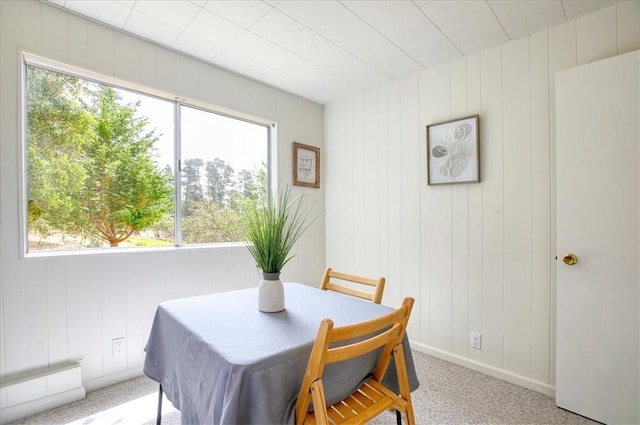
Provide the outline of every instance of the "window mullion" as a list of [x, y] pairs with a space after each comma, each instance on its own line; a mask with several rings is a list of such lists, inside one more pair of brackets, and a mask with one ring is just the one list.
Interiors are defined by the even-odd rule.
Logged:
[[174, 203], [175, 207], [174, 214], [174, 231], [175, 235], [174, 240], [176, 246], [182, 246], [181, 210], [182, 212], [181, 203], [182, 194], [181, 161], [181, 103], [175, 100], [174, 105], [174, 177]]

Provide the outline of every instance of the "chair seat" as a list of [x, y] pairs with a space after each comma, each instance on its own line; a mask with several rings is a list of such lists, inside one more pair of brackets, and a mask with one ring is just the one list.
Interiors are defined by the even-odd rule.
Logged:
[[[404, 404], [403, 400], [391, 392], [374, 380], [367, 380], [361, 387], [348, 397], [341, 401], [327, 408], [327, 413], [330, 424], [341, 425], [349, 425], [362, 424], [376, 417], [386, 410], [393, 409], [394, 403]], [[314, 412], [308, 412], [304, 422], [305, 425], [316, 425]]]
[[[398, 425], [403, 415], [408, 425], [415, 425], [403, 347], [402, 343], [410, 313], [414, 303], [414, 298], [406, 297], [400, 308], [385, 315], [363, 322], [336, 327], [331, 319], [323, 319], [320, 324], [295, 407], [296, 425], [321, 425], [364, 424], [389, 409], [397, 410]], [[370, 377], [353, 393], [341, 401], [327, 407], [324, 389], [323, 374], [325, 365], [353, 359], [375, 351], [379, 352], [377, 363]], [[399, 394], [384, 386], [382, 382], [393, 357], [398, 378]], [[311, 402], [313, 406], [313, 412], [308, 411]]]

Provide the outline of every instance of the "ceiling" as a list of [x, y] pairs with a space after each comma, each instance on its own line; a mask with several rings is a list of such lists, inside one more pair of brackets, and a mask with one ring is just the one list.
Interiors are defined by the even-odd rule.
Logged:
[[121, 30], [200, 59], [206, 62], [322, 104], [328, 103], [360, 91], [372, 89], [403, 77], [556, 25], [618, 2], [610, 0], [302, 0], [273, 1], [269, 0], [176, 0], [45, 0], [51, 3]]

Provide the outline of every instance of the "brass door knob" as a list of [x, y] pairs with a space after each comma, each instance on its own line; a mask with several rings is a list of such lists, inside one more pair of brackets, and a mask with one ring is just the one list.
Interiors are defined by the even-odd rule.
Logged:
[[576, 255], [572, 253], [566, 253], [562, 258], [562, 260], [565, 264], [569, 265], [573, 265], [577, 263], [578, 261], [578, 259]]

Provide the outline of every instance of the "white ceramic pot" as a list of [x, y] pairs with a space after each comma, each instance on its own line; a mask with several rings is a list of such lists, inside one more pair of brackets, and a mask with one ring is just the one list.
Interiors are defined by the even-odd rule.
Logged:
[[263, 273], [263, 278], [260, 283], [258, 290], [258, 309], [262, 312], [279, 312], [285, 309], [284, 289], [281, 281], [279, 278], [281, 273]]

